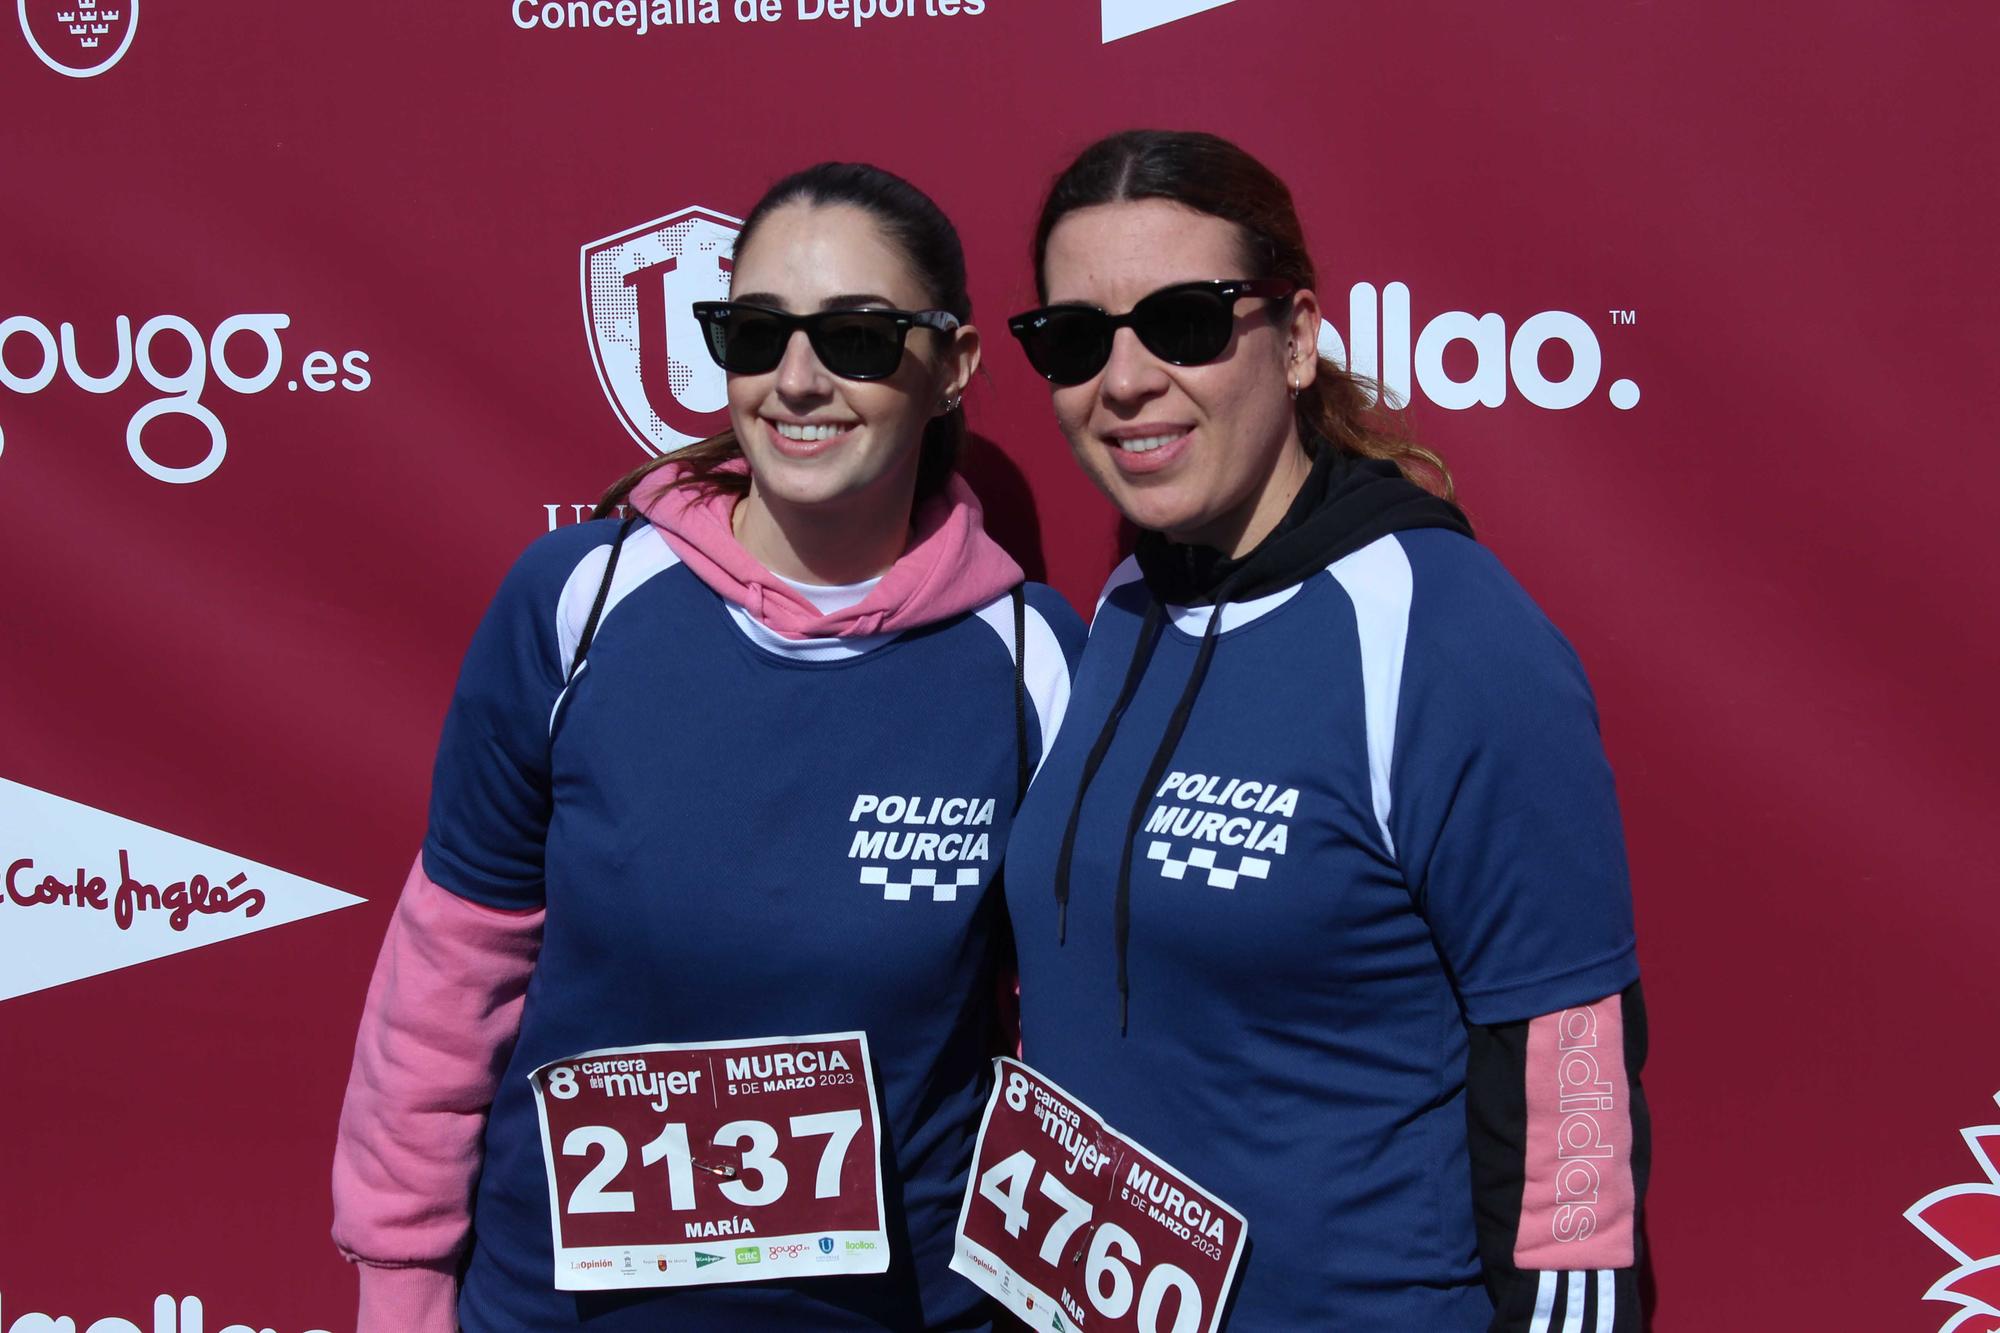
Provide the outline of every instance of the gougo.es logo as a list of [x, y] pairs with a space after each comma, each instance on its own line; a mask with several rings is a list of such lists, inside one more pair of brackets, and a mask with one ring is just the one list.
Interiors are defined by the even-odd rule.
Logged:
[[[173, 485], [205, 480], [223, 464], [229, 440], [224, 422], [204, 400], [214, 382], [239, 395], [257, 394], [272, 388], [284, 374], [286, 391], [316, 394], [365, 391], [373, 383], [366, 351], [312, 351], [290, 364], [280, 334], [291, 325], [291, 316], [277, 312], [227, 316], [205, 335], [194, 322], [174, 314], [155, 315], [134, 329], [130, 317], [118, 315], [113, 331], [114, 352], [86, 368], [75, 325], [65, 320], [54, 329], [32, 316], [14, 315], [0, 320], [0, 387], [19, 395], [40, 394], [60, 376], [88, 394], [110, 394], [126, 386], [134, 374], [161, 395], [141, 405], [126, 422], [125, 443], [132, 460], [146, 475]], [[147, 450], [148, 425], [169, 415], [191, 419], [207, 433], [209, 447], [200, 461], [184, 465], [165, 464]], [[0, 423], [0, 451], [5, 447], [4, 423]]]

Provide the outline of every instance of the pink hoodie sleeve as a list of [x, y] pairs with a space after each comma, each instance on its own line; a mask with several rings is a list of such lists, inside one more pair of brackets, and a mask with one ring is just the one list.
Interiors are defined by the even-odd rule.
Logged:
[[368, 991], [340, 1122], [333, 1165], [334, 1239], [344, 1256], [361, 1266], [360, 1333], [451, 1333], [455, 1326], [455, 1273], [468, 1234], [472, 1185], [478, 1173], [485, 1116], [519, 1030], [526, 985], [539, 953], [543, 911], [500, 911], [462, 899], [428, 879], [419, 856], [390, 923]]

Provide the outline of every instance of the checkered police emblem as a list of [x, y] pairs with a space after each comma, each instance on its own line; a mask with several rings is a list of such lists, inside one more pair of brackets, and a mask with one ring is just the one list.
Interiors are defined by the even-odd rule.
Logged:
[[1163, 841], [1153, 841], [1148, 848], [1147, 859], [1160, 862], [1160, 873], [1163, 878], [1178, 880], [1186, 879], [1189, 869], [1205, 872], [1208, 886], [1233, 890], [1241, 878], [1264, 879], [1268, 877], [1271, 863], [1267, 858], [1245, 855], [1240, 857], [1233, 867], [1219, 863], [1218, 853], [1214, 848], [1198, 846], [1190, 849], [1184, 859], [1175, 856], [1173, 844]]
[[914, 890], [926, 889], [932, 902], [956, 902], [960, 888], [978, 888], [982, 878], [982, 870], [976, 866], [963, 866], [941, 872], [952, 877], [948, 882], [940, 882], [940, 870], [930, 867], [911, 868], [906, 872], [908, 879], [897, 878], [897, 872], [886, 866], [865, 866], [860, 869], [859, 881], [862, 886], [881, 886], [885, 901], [910, 901]]

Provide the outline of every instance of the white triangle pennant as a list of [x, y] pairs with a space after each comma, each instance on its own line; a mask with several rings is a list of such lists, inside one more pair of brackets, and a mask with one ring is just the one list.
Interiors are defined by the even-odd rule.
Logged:
[[0, 778], [0, 948], [0, 1001], [276, 927], [361, 903], [364, 899], [94, 808]]
[[1106, 43], [1179, 20], [1233, 2], [1233, 0], [1102, 0], [1102, 42]]

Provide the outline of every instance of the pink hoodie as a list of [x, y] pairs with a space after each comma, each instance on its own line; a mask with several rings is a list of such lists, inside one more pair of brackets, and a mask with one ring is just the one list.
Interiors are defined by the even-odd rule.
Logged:
[[[910, 545], [861, 603], [825, 616], [791, 586], [765, 568], [735, 538], [731, 523], [736, 497], [698, 487], [671, 488], [679, 471], [663, 467], [633, 489], [631, 505], [658, 527], [673, 550], [708, 587], [787, 638], [849, 637], [898, 632], [944, 619], [992, 601], [1023, 579], [1021, 568], [983, 531], [981, 506], [968, 485], [953, 473], [943, 493], [915, 507]], [[745, 468], [737, 462], [723, 468], [740, 474]]]
[[[472, 903], [430, 880], [419, 857], [406, 882], [371, 979], [338, 1132], [333, 1168], [334, 1240], [360, 1272], [359, 1333], [454, 1333], [457, 1275], [470, 1227], [470, 1208], [486, 1114], [519, 1030], [523, 998], [539, 952], [543, 911], [507, 912]], [[631, 505], [653, 523], [691, 571], [713, 591], [786, 638], [854, 637], [897, 632], [948, 618], [990, 602], [1022, 579], [1021, 568], [983, 531], [981, 507], [969, 487], [954, 474], [943, 494], [917, 506], [910, 545], [861, 603], [825, 616], [746, 551], [731, 532], [734, 498], [696, 488], [668, 489], [679, 471], [669, 465], [650, 475], [633, 493]]]

